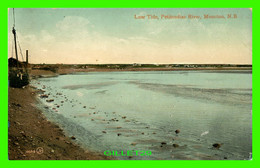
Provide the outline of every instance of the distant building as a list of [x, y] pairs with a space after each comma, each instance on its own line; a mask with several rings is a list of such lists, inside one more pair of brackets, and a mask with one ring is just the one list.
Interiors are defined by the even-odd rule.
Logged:
[[133, 63], [133, 66], [142, 66], [142, 64], [137, 63]]

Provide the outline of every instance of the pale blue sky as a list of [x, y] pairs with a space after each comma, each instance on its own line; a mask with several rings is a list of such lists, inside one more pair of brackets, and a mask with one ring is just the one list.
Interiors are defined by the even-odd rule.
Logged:
[[[201, 8], [155, 8], [104, 8], [65, 9], [15, 8], [16, 27], [20, 43], [23, 50], [28, 49], [30, 54], [30, 61], [34, 63], [222, 63], [251, 64], [252, 60], [252, 11], [247, 8], [239, 9], [227, 8], [223, 9]], [[161, 15], [179, 15], [188, 16], [189, 14], [201, 16], [202, 19], [171, 19], [167, 20], [161, 19], [155, 20], [147, 19], [134, 19], [135, 15], [139, 16], [142, 15], [146, 16], [149, 14], [156, 15], [160, 18]], [[203, 19], [204, 14], [215, 15], [220, 15], [237, 14], [238, 19]], [[13, 17], [12, 8], [9, 11], [9, 58], [12, 54], [12, 44], [13, 38], [11, 33], [11, 29], [13, 24]]]

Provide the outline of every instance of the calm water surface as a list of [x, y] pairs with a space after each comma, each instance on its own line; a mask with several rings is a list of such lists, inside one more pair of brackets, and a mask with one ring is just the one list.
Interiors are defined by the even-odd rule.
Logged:
[[[70, 136], [75, 136], [79, 144], [86, 148], [102, 152], [109, 150], [119, 151], [136, 150], [152, 151], [152, 156], [142, 156], [130, 158], [123, 156], [118, 156], [119, 159], [237, 159], [250, 159], [252, 148], [252, 75], [250, 72], [222, 71], [217, 72], [211, 71], [183, 71], [165, 72], [157, 71], [155, 72], [102, 72], [80, 73], [69, 75], [64, 75], [52, 78], [43, 78], [33, 81], [33, 84], [39, 88], [44, 88], [46, 94], [50, 94], [48, 99], [54, 99], [54, 102], [47, 103], [45, 99], [40, 99], [43, 105], [45, 115], [51, 120], [59, 124], [66, 132]], [[219, 150], [211, 148], [214, 143], [223, 144]], [[175, 130], [180, 129], [180, 133], [176, 135]], [[178, 144], [180, 147], [173, 147], [173, 144]], [[166, 145], [161, 145], [161, 142], [166, 142]]]

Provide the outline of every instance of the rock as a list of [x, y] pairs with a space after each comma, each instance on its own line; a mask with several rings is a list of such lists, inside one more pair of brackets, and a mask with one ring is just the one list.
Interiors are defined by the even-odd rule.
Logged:
[[219, 149], [220, 148], [222, 144], [216, 143], [215, 142], [212, 146], [217, 149]]
[[56, 152], [52, 149], [51, 152], [52, 153]]
[[18, 122], [13, 122], [18, 125], [23, 125], [21, 123], [17, 121]]
[[40, 95], [40, 98], [48, 98], [48, 95], [47, 94], [44, 94]]
[[136, 142], [132, 142], [131, 145], [135, 146], [137, 143]]
[[180, 133], [180, 130], [178, 129], [176, 130], [175, 131], [176, 134]]
[[24, 136], [25, 137], [26, 137], [25, 133], [26, 132], [22, 131], [19, 133]]
[[13, 106], [22, 107], [19, 103], [12, 103]]
[[74, 140], [77, 138], [75, 136], [71, 136], [71, 139]]
[[173, 144], [174, 149], [175, 148], [179, 147], [179, 145], [177, 144]]
[[53, 102], [55, 100], [53, 99], [50, 99], [46, 100], [46, 102]]
[[67, 141], [64, 142], [67, 144], [71, 144], [71, 142]]

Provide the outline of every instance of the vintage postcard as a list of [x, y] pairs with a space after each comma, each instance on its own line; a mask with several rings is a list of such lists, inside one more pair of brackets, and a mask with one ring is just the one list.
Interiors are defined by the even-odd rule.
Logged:
[[252, 8], [246, 8], [9, 8], [8, 17], [8, 146], [9, 160], [248, 160], [252, 159]]

